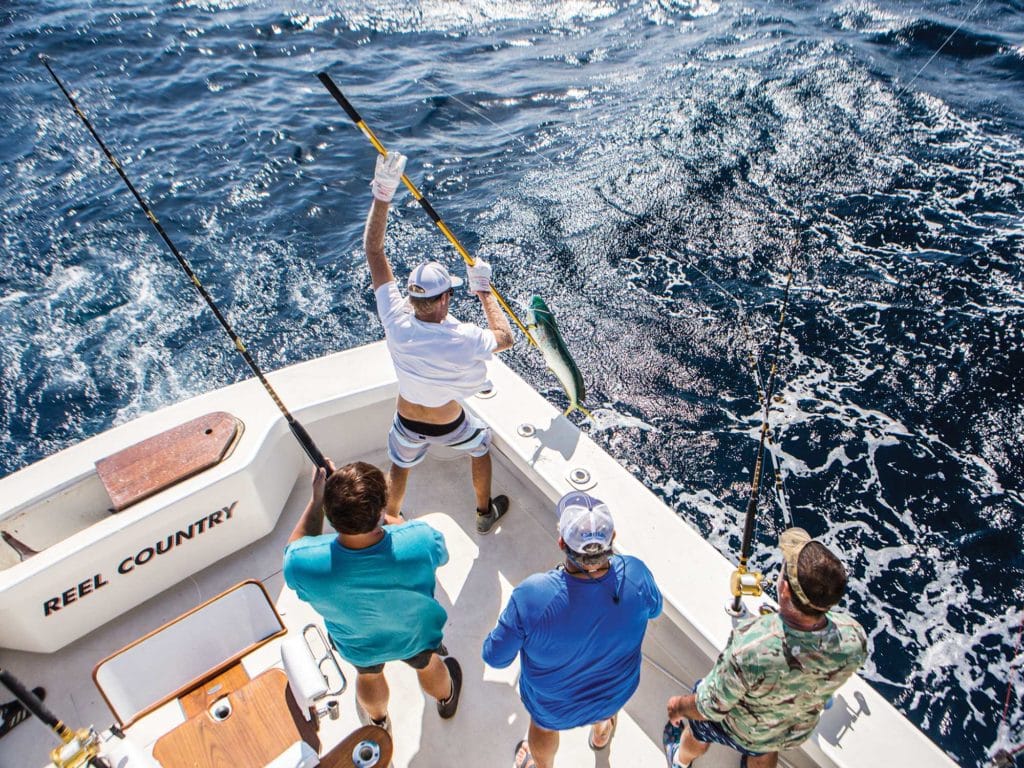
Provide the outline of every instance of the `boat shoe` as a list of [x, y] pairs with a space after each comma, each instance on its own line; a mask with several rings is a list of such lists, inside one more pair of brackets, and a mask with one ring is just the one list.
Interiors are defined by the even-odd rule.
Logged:
[[508, 497], [504, 495], [500, 495], [489, 500], [488, 512], [483, 513], [477, 512], [477, 523], [476, 521], [477, 532], [482, 535], [491, 532], [498, 521], [501, 518], [507, 513], [510, 503]]
[[449, 672], [452, 686], [450, 695], [446, 700], [437, 700], [437, 709], [441, 718], [448, 719], [454, 716], [458, 707], [462, 684], [462, 673], [461, 668], [457, 660], [454, 657], [448, 656], [442, 659]]

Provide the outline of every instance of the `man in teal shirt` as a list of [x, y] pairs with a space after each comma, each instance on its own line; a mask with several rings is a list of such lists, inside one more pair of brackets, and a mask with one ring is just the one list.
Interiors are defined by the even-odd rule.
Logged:
[[[436, 569], [449, 561], [443, 536], [424, 522], [386, 517], [387, 483], [379, 469], [362, 461], [335, 469], [328, 479], [324, 469], [315, 470], [311, 499], [291, 535], [284, 556], [284, 579], [300, 598], [312, 605], [323, 617], [330, 636], [340, 655], [357, 668], [356, 699], [369, 720], [383, 727], [390, 727], [387, 710], [389, 691], [383, 672], [385, 662], [401, 660], [416, 669], [422, 689], [437, 700], [439, 716], [448, 719], [456, 713], [461, 685], [461, 670], [456, 659], [444, 656], [442, 637], [447, 613], [434, 597]], [[324, 515], [338, 533], [322, 535]]]

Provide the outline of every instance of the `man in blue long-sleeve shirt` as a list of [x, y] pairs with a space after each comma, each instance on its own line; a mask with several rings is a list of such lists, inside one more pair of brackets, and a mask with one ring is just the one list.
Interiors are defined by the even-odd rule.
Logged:
[[531, 575], [515, 589], [496, 626], [484, 641], [483, 660], [493, 667], [504, 668], [521, 656], [520, 695], [531, 718], [528, 737], [516, 746], [516, 768], [552, 768], [560, 731], [591, 724], [590, 747], [596, 751], [607, 747], [614, 732], [617, 713], [639, 686], [642, 641], [649, 620], [660, 615], [663, 600], [649, 570], [639, 559], [613, 554], [614, 524], [606, 504], [584, 493], [572, 491], [559, 501], [559, 548], [565, 553], [565, 563], [552, 571]]

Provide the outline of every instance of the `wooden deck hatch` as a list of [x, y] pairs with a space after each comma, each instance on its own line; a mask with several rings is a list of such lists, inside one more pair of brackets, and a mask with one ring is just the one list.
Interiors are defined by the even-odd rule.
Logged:
[[153, 436], [96, 462], [97, 472], [113, 503], [112, 510], [118, 512], [137, 502], [220, 463], [234, 446], [243, 429], [242, 421], [228, 413], [217, 410]]

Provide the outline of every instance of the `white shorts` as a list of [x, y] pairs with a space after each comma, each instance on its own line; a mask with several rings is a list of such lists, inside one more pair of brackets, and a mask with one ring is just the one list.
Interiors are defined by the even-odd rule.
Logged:
[[[440, 428], [450, 426], [450, 430], [442, 434], [426, 434], [416, 431], [415, 422], [411, 425], [404, 422], [396, 412], [388, 437], [388, 457], [395, 465], [405, 468], [410, 468], [422, 461], [431, 445], [440, 445], [466, 452], [472, 457], [482, 457], [488, 453], [491, 441], [491, 430], [482, 420], [464, 410], [462, 416], [451, 425], [435, 425]], [[420, 425], [425, 428], [436, 426], [434, 425]]]

